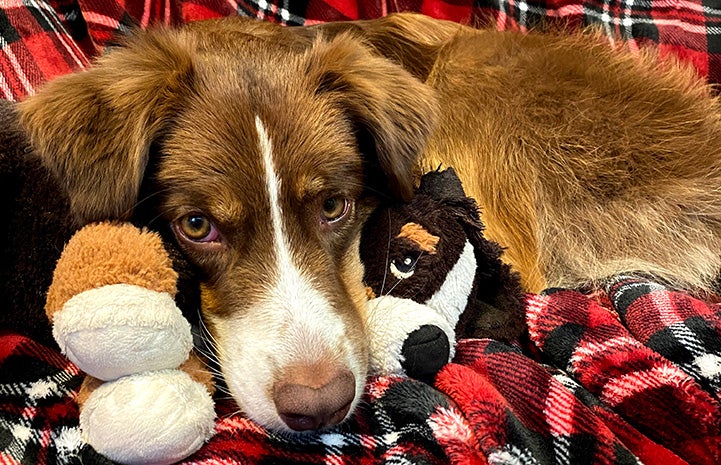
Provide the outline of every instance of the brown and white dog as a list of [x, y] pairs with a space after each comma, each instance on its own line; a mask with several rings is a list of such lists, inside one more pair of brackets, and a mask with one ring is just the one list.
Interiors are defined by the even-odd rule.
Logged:
[[469, 193], [481, 203], [488, 236], [507, 248], [506, 259], [521, 273], [528, 290], [585, 283], [619, 271], [646, 271], [691, 287], [712, 289], [721, 265], [721, 112], [709, 89], [686, 68], [613, 49], [593, 35], [504, 33], [473, 29], [416, 15], [394, 15], [380, 20], [292, 29], [236, 18], [138, 34], [102, 58], [90, 70], [59, 78], [20, 105], [21, 120], [34, 146], [67, 189], [78, 224], [109, 218], [161, 219], [203, 275], [202, 313], [209, 324], [226, 384], [244, 413], [271, 429], [312, 430], [343, 421], [357, 405], [366, 375], [368, 356], [363, 324], [365, 297], [357, 245], [362, 224], [381, 196], [409, 198], [416, 175], [441, 164], [455, 167]]

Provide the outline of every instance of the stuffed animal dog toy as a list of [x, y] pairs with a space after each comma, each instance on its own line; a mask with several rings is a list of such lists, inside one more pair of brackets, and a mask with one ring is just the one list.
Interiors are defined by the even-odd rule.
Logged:
[[374, 297], [368, 303], [368, 329], [371, 348], [371, 371], [375, 373], [405, 373], [415, 378], [430, 382], [440, 368], [453, 358], [455, 342], [458, 338], [487, 337], [517, 343], [525, 331], [525, 319], [519, 275], [501, 260], [501, 248], [483, 237], [483, 228], [475, 202], [467, 196], [453, 168], [424, 174], [414, 199], [408, 203], [396, 203], [377, 209], [367, 222], [361, 237], [361, 257], [365, 266], [365, 281]]

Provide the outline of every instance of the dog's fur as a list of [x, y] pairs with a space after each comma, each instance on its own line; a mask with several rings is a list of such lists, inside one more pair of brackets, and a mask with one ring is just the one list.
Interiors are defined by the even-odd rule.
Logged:
[[[140, 34], [100, 59], [92, 70], [58, 78], [20, 106], [22, 122], [36, 148], [67, 189], [79, 224], [106, 218], [162, 219], [175, 233], [181, 246], [203, 274], [203, 312], [214, 336], [223, 373], [232, 394], [246, 414], [272, 428], [306, 429], [308, 415], [313, 428], [341, 421], [358, 401], [368, 362], [362, 324], [364, 298], [357, 248], [360, 227], [380, 196], [409, 198], [416, 175], [441, 164], [455, 167], [469, 193], [480, 203], [488, 237], [508, 248], [505, 257], [522, 275], [528, 290], [582, 284], [621, 271], [651, 272], [689, 287], [711, 290], [721, 267], [721, 125], [718, 102], [693, 72], [672, 62], [657, 64], [651, 55], [633, 56], [608, 46], [598, 36], [560, 33], [522, 35], [474, 29], [417, 15], [393, 15], [379, 20], [292, 29], [235, 18]], [[208, 241], [189, 240], [180, 220], [189, 214], [209, 219], [219, 233]], [[326, 219], [323, 207], [344, 206], [348, 209]]]

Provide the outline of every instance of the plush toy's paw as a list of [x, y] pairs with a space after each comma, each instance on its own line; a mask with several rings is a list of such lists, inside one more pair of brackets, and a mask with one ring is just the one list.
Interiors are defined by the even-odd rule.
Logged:
[[433, 378], [437, 372], [453, 355], [453, 347], [455, 343], [454, 327], [437, 311], [430, 307], [411, 300], [390, 296], [383, 296], [369, 300], [367, 307], [367, 324], [370, 342], [370, 371], [375, 374], [403, 374], [426, 381]]
[[206, 388], [201, 384], [192, 380], [188, 374], [179, 370], [164, 370], [155, 372], [136, 374], [100, 385], [92, 392], [83, 405], [80, 416], [80, 426], [84, 440], [99, 453], [121, 464], [171, 464], [187, 457], [199, 449], [213, 435], [215, 419], [214, 403]]
[[138, 286], [125, 284], [112, 284], [82, 292], [70, 298], [54, 316], [53, 334], [63, 353], [82, 370], [94, 377], [104, 380], [110, 380], [134, 373], [175, 368], [186, 360], [193, 344], [190, 326], [168, 293], [155, 291]]

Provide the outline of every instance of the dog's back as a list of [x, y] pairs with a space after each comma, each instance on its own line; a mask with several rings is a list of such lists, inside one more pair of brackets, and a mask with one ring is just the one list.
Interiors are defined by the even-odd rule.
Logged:
[[427, 82], [438, 90], [443, 114], [439, 135], [433, 138], [423, 164], [429, 168], [441, 161], [457, 168], [468, 189], [482, 204], [489, 235], [506, 245], [508, 257], [526, 277], [526, 282], [533, 291], [545, 286], [575, 286], [619, 272], [638, 271], [656, 274], [685, 286], [713, 287], [721, 265], [721, 117], [717, 100], [711, 97], [708, 87], [689, 70], [670, 61], [656, 64], [654, 56], [635, 56], [611, 48], [599, 38], [562, 34], [519, 34], [469, 31], [452, 39]]
[[651, 273], [684, 287], [715, 290], [721, 265], [721, 111], [708, 85], [689, 68], [668, 57], [659, 59], [652, 50], [632, 53], [620, 45], [612, 48], [602, 36], [562, 31], [526, 34], [473, 29], [416, 15], [397, 15], [371, 22], [360, 22], [360, 30], [378, 52], [399, 62], [435, 89], [441, 108], [440, 122], [422, 157], [419, 173], [442, 165], [455, 167], [470, 195], [480, 201], [488, 236], [507, 247], [505, 256], [523, 276], [528, 290], [539, 291], [547, 286], [579, 286], [623, 271]]

